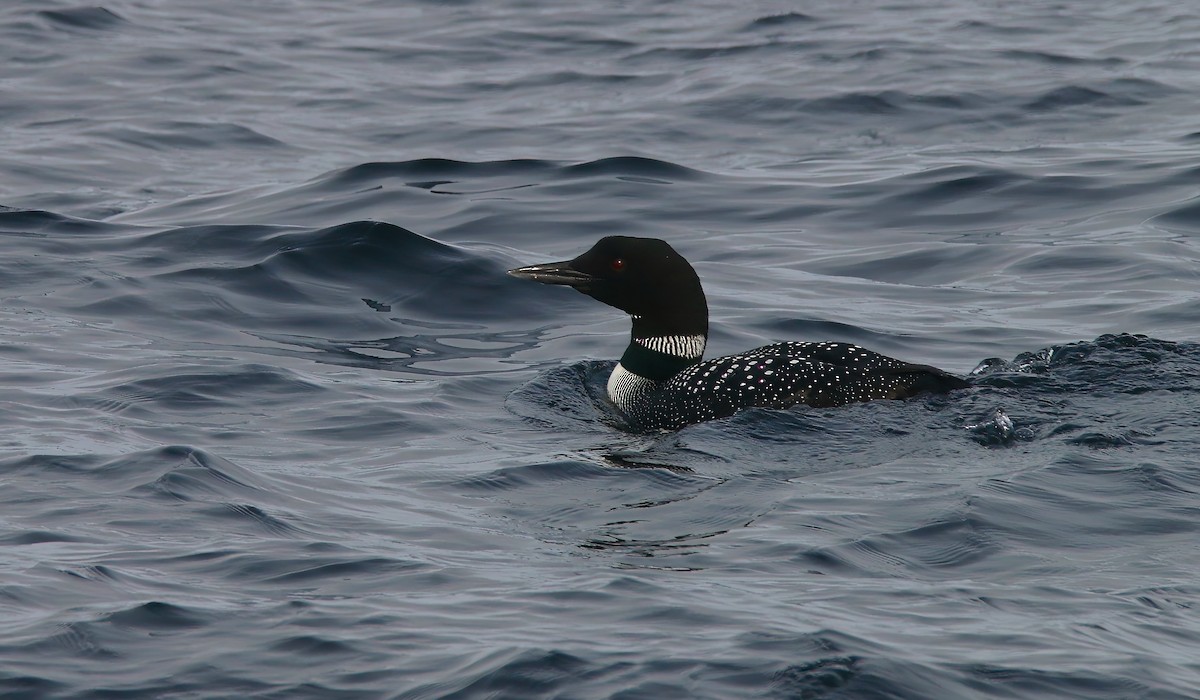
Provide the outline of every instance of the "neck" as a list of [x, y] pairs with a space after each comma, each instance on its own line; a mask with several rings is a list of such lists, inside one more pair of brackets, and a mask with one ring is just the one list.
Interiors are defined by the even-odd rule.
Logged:
[[662, 381], [669, 378], [702, 359], [707, 339], [707, 308], [700, 318], [689, 318], [688, 313], [670, 316], [671, 322], [663, 322], [662, 318], [649, 318], [639, 315], [632, 315], [631, 340], [619, 363], [628, 371], [651, 380]]
[[702, 360], [707, 338], [707, 322], [706, 307], [693, 318], [675, 316], [673, 324], [656, 323], [637, 315], [632, 315], [633, 325], [630, 343], [610, 376], [607, 388], [608, 396], [620, 410], [628, 413], [636, 407], [641, 398], [683, 370]]
[[627, 413], [636, 408], [639, 400], [678, 373], [700, 361], [703, 355], [706, 339], [704, 335], [678, 336], [653, 336], [640, 338], [635, 335], [610, 376], [607, 389], [608, 396], [619, 409]]
[[689, 366], [702, 360], [707, 338], [704, 333], [691, 334], [647, 335], [640, 334], [635, 318], [635, 326], [630, 343], [620, 361], [621, 365], [628, 371], [651, 380], [660, 381], [668, 379]]

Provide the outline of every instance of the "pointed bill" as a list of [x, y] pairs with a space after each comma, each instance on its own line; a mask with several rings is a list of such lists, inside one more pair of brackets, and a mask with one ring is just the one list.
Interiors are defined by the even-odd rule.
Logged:
[[577, 287], [584, 286], [596, 280], [592, 275], [581, 272], [570, 267], [570, 261], [539, 264], [508, 270], [508, 274], [518, 278], [527, 279], [547, 284], [562, 285]]

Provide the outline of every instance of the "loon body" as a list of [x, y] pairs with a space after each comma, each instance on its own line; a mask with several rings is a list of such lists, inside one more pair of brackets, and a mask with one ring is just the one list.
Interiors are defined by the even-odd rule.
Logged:
[[628, 313], [632, 319], [632, 339], [608, 380], [607, 395], [636, 428], [672, 430], [694, 423], [728, 416], [745, 407], [785, 408], [798, 404], [824, 408], [878, 399], [904, 399], [923, 392], [944, 392], [968, 386], [965, 381], [932, 366], [906, 363], [845, 342], [787, 342], [765, 346], [736, 355], [702, 360], [708, 334], [708, 308], [700, 282], [692, 266], [663, 240], [610, 235], [600, 240], [588, 251], [570, 261], [542, 264], [509, 270], [510, 275], [549, 284], [568, 286]]

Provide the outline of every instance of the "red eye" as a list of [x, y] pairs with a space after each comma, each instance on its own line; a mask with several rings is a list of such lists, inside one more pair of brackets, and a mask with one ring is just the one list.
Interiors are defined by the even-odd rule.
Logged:
[[625, 264], [624, 260], [619, 258], [615, 258], [610, 262], [610, 266], [612, 270], [616, 271], [620, 271], [624, 268]]

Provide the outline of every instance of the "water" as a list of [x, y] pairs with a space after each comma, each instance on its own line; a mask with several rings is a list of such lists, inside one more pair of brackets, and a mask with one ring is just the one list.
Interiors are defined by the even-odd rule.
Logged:
[[[531, 3], [108, 2], [100, 7], [18, 0], [0, 9], [0, 383], [0, 693], [3, 697], [524, 698], [1200, 698], [1200, 556], [1198, 283], [1200, 18], [1171, 3], [658, 3], [642, 0], [580, 8]], [[965, 375], [986, 360], [971, 391], [828, 410], [753, 411], [666, 435], [623, 434], [598, 396], [629, 331], [625, 317], [579, 294], [506, 278], [505, 268], [574, 256], [606, 233], [665, 237], [698, 267], [713, 312], [710, 356], [781, 340], [842, 340]]]

